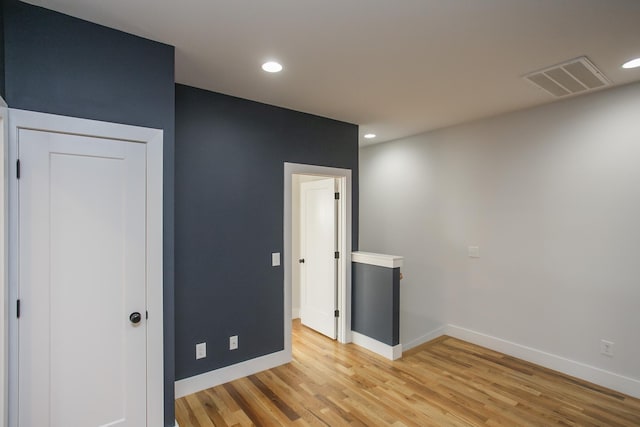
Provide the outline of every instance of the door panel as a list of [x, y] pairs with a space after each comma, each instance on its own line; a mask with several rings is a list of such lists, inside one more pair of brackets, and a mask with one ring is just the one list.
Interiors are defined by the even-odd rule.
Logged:
[[[34, 426], [146, 426], [146, 324], [145, 320], [146, 220], [146, 148], [144, 144], [39, 131], [19, 129], [18, 153], [21, 163], [21, 176], [19, 180], [19, 296], [21, 303], [21, 316], [19, 322], [19, 426]], [[135, 325], [128, 320], [131, 312], [141, 312], [143, 321]]]
[[336, 219], [335, 180], [331, 178], [311, 182], [301, 183], [301, 254], [304, 261], [301, 270], [301, 302], [300, 315], [302, 323], [333, 339], [336, 338], [337, 323], [334, 312], [337, 306], [336, 262], [334, 254], [336, 247]]

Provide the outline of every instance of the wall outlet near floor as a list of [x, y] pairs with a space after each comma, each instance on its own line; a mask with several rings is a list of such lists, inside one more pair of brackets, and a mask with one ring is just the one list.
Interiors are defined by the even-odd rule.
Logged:
[[204, 343], [200, 343], [196, 344], [196, 360], [201, 359], [206, 357], [206, 342], [202, 342]]
[[614, 343], [606, 340], [601, 340], [600, 346], [600, 350], [601, 354], [611, 357], [613, 357], [613, 349]]
[[238, 336], [236, 335], [234, 336], [230, 336], [229, 339], [229, 350], [234, 350], [238, 348]]
[[272, 266], [280, 266], [281, 263], [280, 258], [280, 253], [272, 253]]

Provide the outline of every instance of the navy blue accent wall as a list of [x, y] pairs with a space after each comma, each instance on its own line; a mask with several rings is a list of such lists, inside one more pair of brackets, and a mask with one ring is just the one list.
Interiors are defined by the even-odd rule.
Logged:
[[4, 0], [6, 102], [13, 108], [163, 129], [164, 133], [164, 264], [165, 426], [174, 426], [174, 232], [174, 115], [175, 111], [174, 48], [48, 10], [13, 0]]
[[[353, 243], [358, 242], [358, 127], [354, 125], [185, 86], [176, 85], [176, 378], [182, 379], [284, 349], [283, 334], [283, 267], [271, 267], [271, 252], [283, 252], [284, 161], [351, 169], [353, 180]], [[195, 361], [195, 343], [207, 342], [207, 358]], [[228, 337], [232, 335], [239, 335], [239, 349], [228, 351]]]
[[399, 344], [399, 314], [400, 268], [390, 268], [353, 262], [352, 267], [352, 330], [392, 346]]

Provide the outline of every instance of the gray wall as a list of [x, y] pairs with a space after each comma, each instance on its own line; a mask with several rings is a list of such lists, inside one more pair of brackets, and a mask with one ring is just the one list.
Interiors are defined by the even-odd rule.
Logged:
[[[640, 381], [640, 341], [638, 337], [640, 291], [638, 254], [640, 206], [640, 84], [634, 84], [375, 146], [361, 150], [361, 248], [371, 251], [403, 254], [404, 260], [401, 300], [401, 341], [405, 346], [421, 342], [442, 325], [449, 324], [554, 356], [555, 360], [570, 360], [578, 370], [580, 363]], [[615, 341], [614, 358], [600, 355], [600, 339]], [[480, 258], [467, 257], [468, 246], [480, 246]]]
[[137, 37], [14, 0], [4, 0], [6, 71], [6, 102], [13, 108], [164, 129], [164, 274], [165, 424], [171, 427], [174, 423], [174, 296], [174, 236], [173, 232], [174, 178], [174, 48], [169, 46]]
[[[350, 169], [353, 173], [353, 241], [357, 243], [358, 169], [358, 126], [184, 86], [176, 86], [176, 377], [182, 379], [260, 356], [283, 350], [284, 308], [283, 267], [271, 267], [271, 252], [283, 252], [284, 161]], [[195, 360], [195, 343], [207, 342], [208, 358]], [[228, 351], [228, 337], [232, 335], [239, 335], [239, 349]]]
[[400, 268], [391, 268], [353, 262], [352, 267], [352, 330], [389, 345], [394, 346], [399, 344]]

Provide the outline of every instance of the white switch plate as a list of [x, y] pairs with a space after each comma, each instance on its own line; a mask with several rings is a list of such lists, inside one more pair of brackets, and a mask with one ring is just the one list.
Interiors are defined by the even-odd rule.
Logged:
[[480, 258], [480, 248], [477, 246], [468, 246], [468, 256], [472, 258]]
[[230, 336], [229, 339], [229, 350], [234, 350], [238, 348], [238, 336], [236, 335], [234, 336]]
[[201, 359], [206, 357], [206, 342], [202, 342], [204, 343], [200, 343], [196, 344], [196, 360]]
[[272, 266], [280, 266], [280, 253], [272, 253]]

